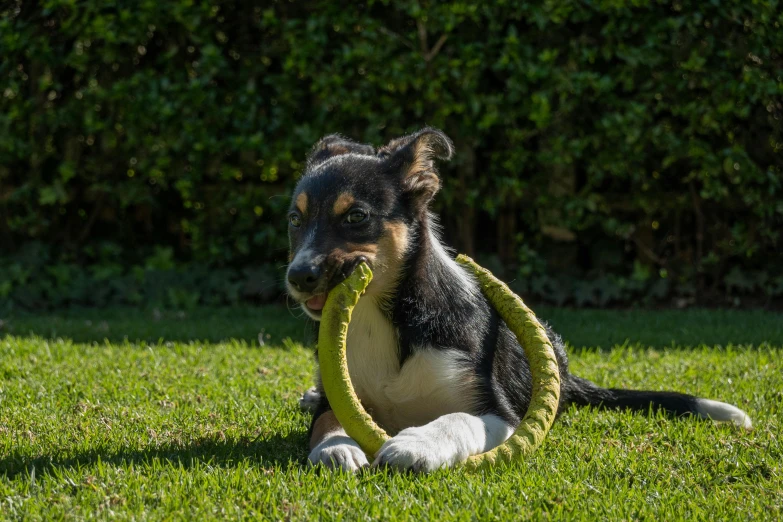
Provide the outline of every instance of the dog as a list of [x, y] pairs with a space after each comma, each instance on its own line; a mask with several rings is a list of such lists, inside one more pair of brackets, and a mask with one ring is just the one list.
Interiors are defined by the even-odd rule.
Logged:
[[[329, 291], [346, 278], [362, 260], [372, 268], [374, 278], [354, 310], [347, 337], [347, 357], [350, 376], [358, 397], [373, 419], [392, 436], [373, 457], [372, 465], [423, 472], [452, 466], [500, 445], [512, 435], [528, 408], [532, 386], [528, 362], [517, 339], [486, 300], [473, 276], [457, 264], [439, 238], [439, 227], [429, 206], [442, 184], [434, 161], [451, 159], [455, 151], [451, 140], [439, 129], [426, 128], [377, 148], [335, 135], [324, 136], [309, 153], [303, 175], [294, 190], [288, 218], [290, 248], [286, 282], [288, 292], [310, 318], [318, 322]], [[561, 383], [559, 413], [571, 405], [643, 411], [662, 410], [674, 416], [688, 415], [729, 422], [750, 430], [752, 423], [745, 412], [730, 404], [674, 392], [606, 389], [570, 373], [563, 340], [545, 324], [559, 364]], [[354, 472], [371, 464], [359, 445], [346, 434], [331, 410], [317, 375], [315, 388], [303, 399], [313, 404], [309, 462]]]

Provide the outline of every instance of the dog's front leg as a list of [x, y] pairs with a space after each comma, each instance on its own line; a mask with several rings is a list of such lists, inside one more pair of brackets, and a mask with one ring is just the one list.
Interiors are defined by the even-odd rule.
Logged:
[[313, 423], [310, 445], [311, 451], [308, 457], [309, 462], [314, 465], [319, 463], [331, 468], [341, 468], [346, 471], [356, 471], [369, 465], [366, 456], [357, 443], [347, 435], [331, 410], [320, 415]]
[[451, 413], [443, 416], [423, 426], [404, 429], [383, 445], [377, 453], [372, 466], [388, 466], [399, 469], [426, 472], [443, 467], [449, 467], [464, 461], [471, 456], [486, 452], [503, 443], [513, 434], [514, 428], [497, 415], [476, 416], [465, 413]]

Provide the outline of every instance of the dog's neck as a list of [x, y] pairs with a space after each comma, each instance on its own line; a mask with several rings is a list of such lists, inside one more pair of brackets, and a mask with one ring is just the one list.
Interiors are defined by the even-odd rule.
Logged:
[[473, 290], [477, 288], [475, 281], [462, 269], [455, 263], [454, 256], [441, 240], [436, 218], [428, 211], [420, 220], [409, 253], [409, 261], [406, 265], [406, 277], [415, 279], [421, 284], [416, 287], [422, 289], [429, 288], [438, 291], [441, 296], [450, 294], [459, 295], [467, 292], [473, 296]]
[[451, 342], [463, 335], [462, 329], [475, 322], [475, 313], [481, 315], [485, 306], [480, 290], [475, 280], [457, 264], [438, 237], [437, 225], [432, 216], [426, 213], [418, 222], [409, 249], [405, 265], [390, 306], [390, 316], [401, 337], [400, 354], [403, 360], [410, 354], [411, 344], [430, 345]]

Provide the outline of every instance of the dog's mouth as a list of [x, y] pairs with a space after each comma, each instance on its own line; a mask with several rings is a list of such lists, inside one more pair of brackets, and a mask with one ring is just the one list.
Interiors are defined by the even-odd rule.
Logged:
[[304, 311], [312, 318], [319, 321], [327, 299], [329, 291], [346, 279], [353, 271], [360, 262], [369, 262], [365, 256], [359, 256], [349, 262], [330, 268], [327, 273], [325, 279], [326, 283], [320, 285], [315, 289], [315, 293], [309, 295], [296, 291], [289, 286], [289, 293], [296, 301], [300, 303]]
[[326, 302], [327, 294], [320, 294], [311, 297], [305, 301], [305, 306], [307, 306], [310, 311], [316, 312], [320, 312], [323, 308]]
[[329, 268], [325, 278], [326, 284], [321, 284], [315, 289], [315, 293], [308, 296], [289, 287], [288, 292], [295, 300], [299, 302], [308, 314], [315, 319], [319, 319], [330, 290], [344, 281], [355, 270], [357, 265], [362, 262], [370, 264], [365, 256], [359, 256], [349, 262]]
[[312, 319], [316, 321], [321, 321], [322, 312], [329, 292], [326, 293], [322, 293], [310, 296], [299, 301], [303, 311]]

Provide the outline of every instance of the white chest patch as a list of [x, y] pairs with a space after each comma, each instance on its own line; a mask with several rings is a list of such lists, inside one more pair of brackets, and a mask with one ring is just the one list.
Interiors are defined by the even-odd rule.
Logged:
[[354, 309], [348, 332], [347, 345], [347, 357], [350, 376], [358, 397], [371, 415], [385, 430], [394, 433], [407, 427], [424, 425], [447, 413], [462, 412], [472, 413], [475, 406], [475, 378], [466, 365], [459, 364], [460, 352], [439, 349], [419, 349], [399, 368], [399, 342], [396, 330], [371, 299], [365, 298]]

